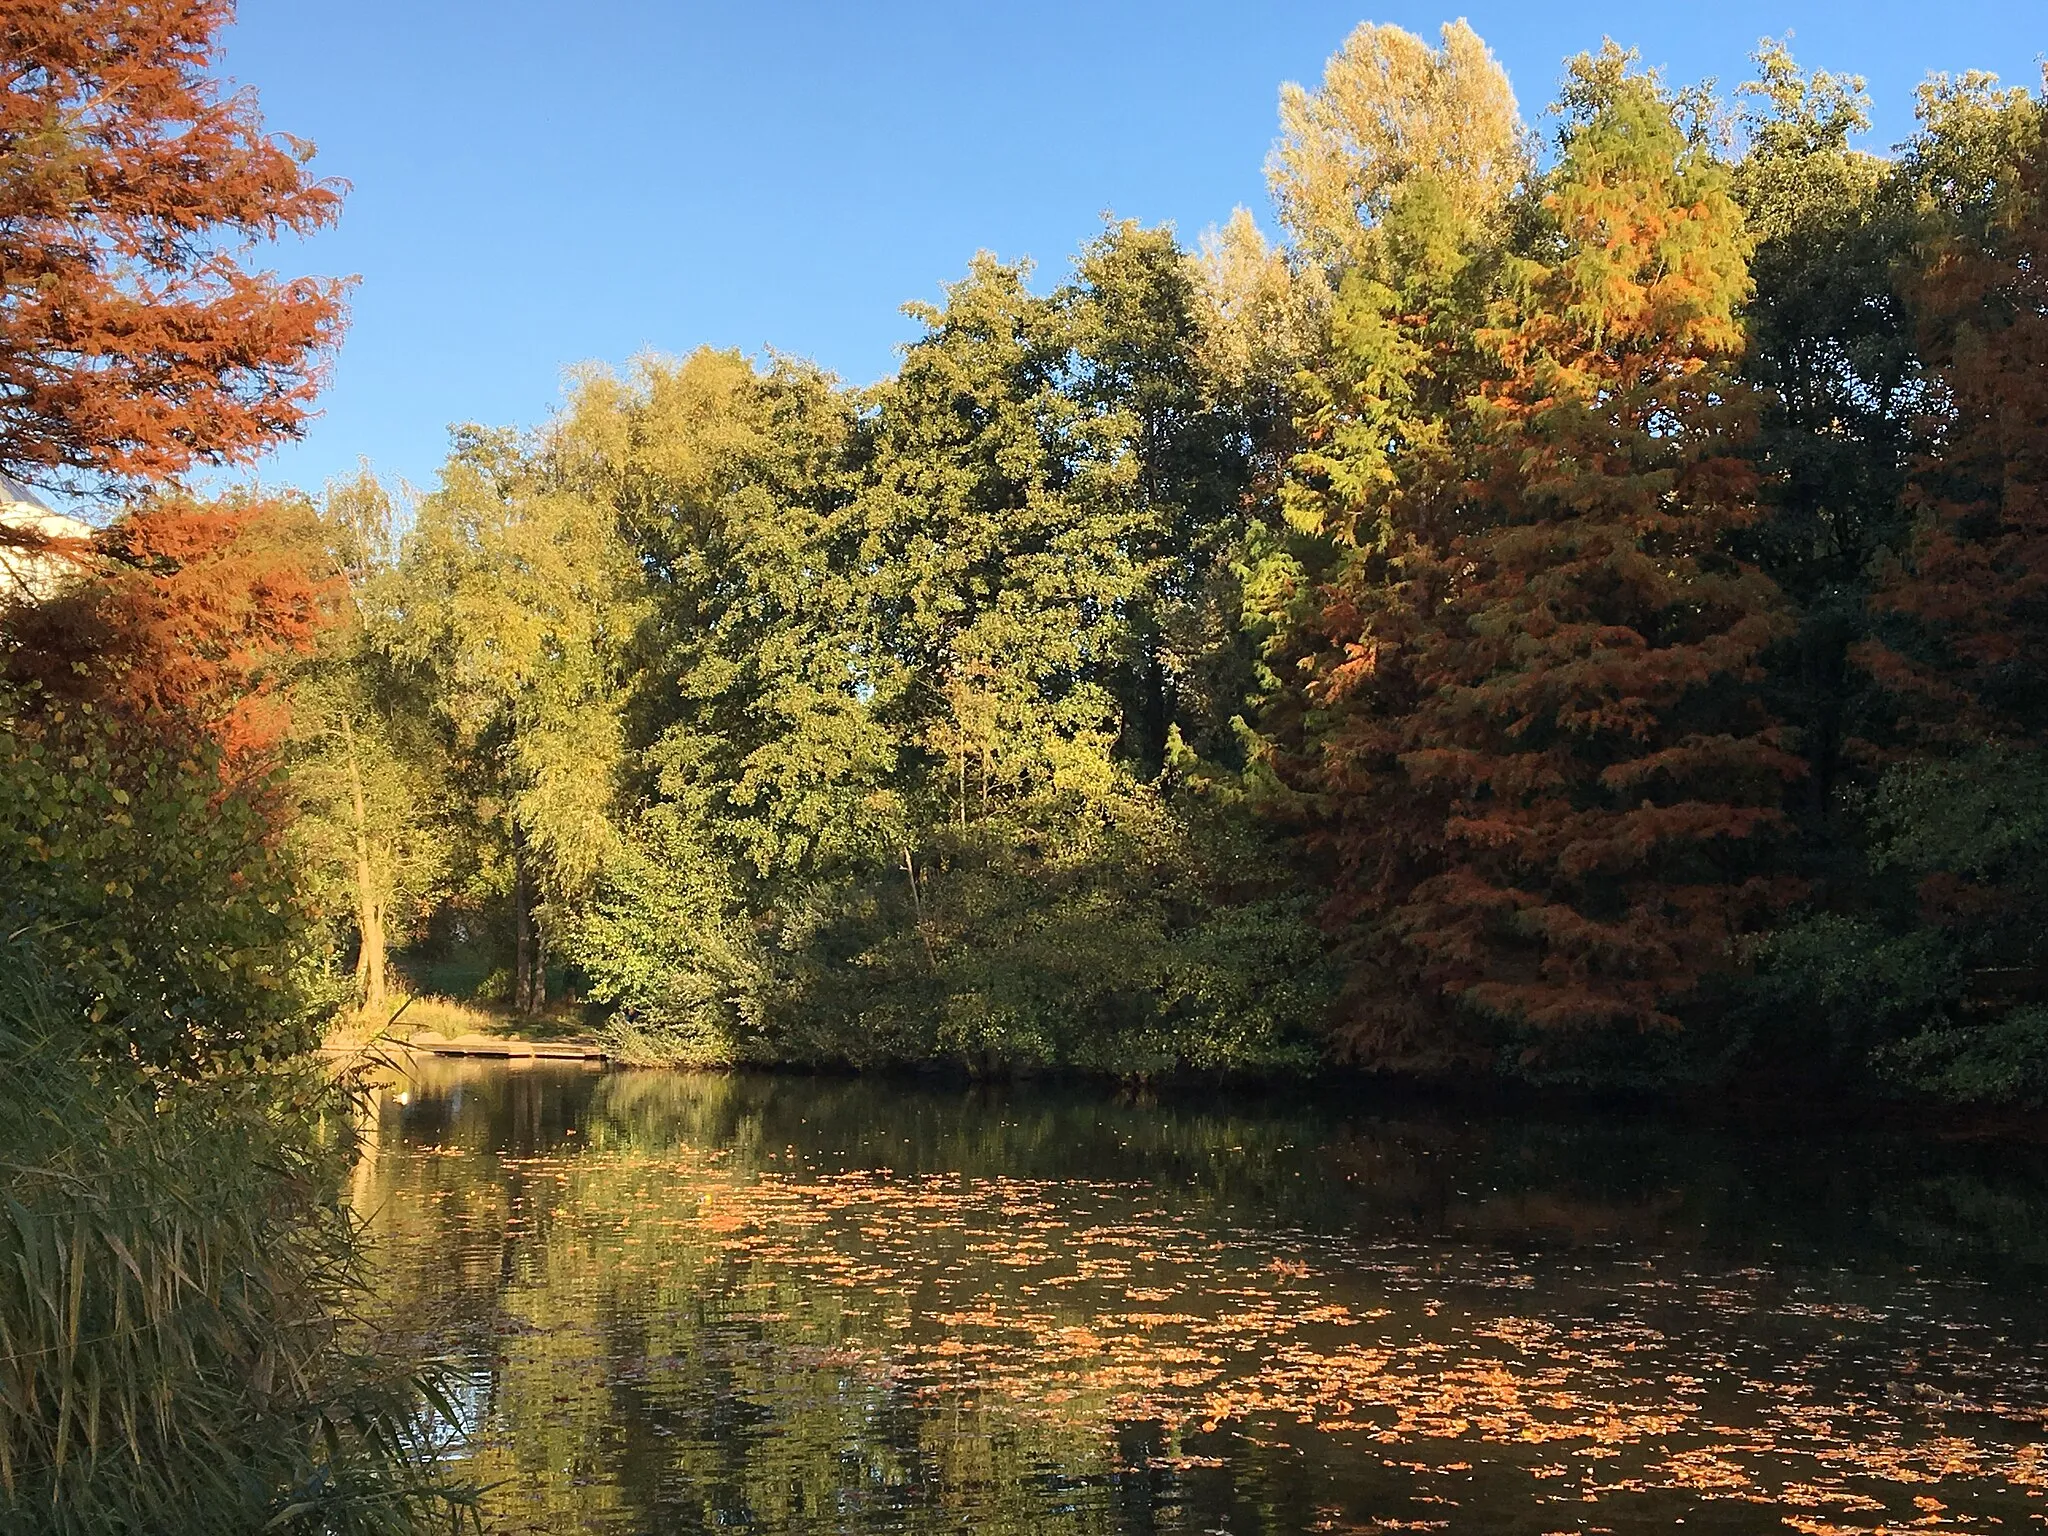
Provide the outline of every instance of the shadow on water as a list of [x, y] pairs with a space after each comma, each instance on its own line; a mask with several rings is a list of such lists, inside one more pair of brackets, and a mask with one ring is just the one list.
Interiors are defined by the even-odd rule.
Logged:
[[386, 1090], [355, 1194], [383, 1242], [379, 1314], [463, 1362], [478, 1465], [506, 1530], [1265, 1532], [1709, 1530], [2009, 1529], [2048, 1516], [2041, 1428], [2048, 1413], [2048, 1159], [2038, 1147], [1936, 1143], [1874, 1132], [1762, 1137], [1632, 1118], [1579, 1121], [1190, 1096], [1153, 1104], [1060, 1087], [940, 1088], [866, 1079], [591, 1071], [435, 1061]]

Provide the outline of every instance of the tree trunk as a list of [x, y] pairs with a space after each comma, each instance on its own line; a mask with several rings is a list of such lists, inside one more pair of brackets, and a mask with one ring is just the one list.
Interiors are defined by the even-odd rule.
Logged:
[[515, 1010], [522, 1013], [531, 1012], [531, 991], [533, 924], [525, 874], [522, 866], [516, 870], [514, 887], [515, 949], [512, 1003]]
[[913, 899], [915, 924], [929, 965], [936, 970], [936, 958], [930, 934], [925, 923], [922, 896], [911, 849], [906, 846], [903, 850], [903, 863]]
[[1145, 736], [1144, 770], [1147, 780], [1157, 780], [1165, 770], [1171, 711], [1168, 674], [1163, 653], [1163, 641], [1155, 633], [1148, 646], [1145, 682]]
[[541, 1012], [546, 1002], [545, 968], [545, 947], [537, 919], [537, 891], [525, 850], [523, 837], [515, 823], [513, 834], [514, 878], [515, 953], [513, 1006], [517, 1012], [532, 1014]]
[[547, 979], [548, 954], [545, 929], [540, 922], [536, 911], [531, 917], [533, 964], [529, 987], [529, 1012], [537, 1014], [544, 1012], [548, 1000]]
[[1136, 626], [1144, 650], [1133, 680], [1136, 693], [1131, 746], [1139, 776], [1149, 782], [1157, 780], [1163, 772], [1172, 713], [1171, 684], [1167, 667], [1164, 628], [1156, 615], [1148, 610], [1139, 614]]
[[350, 718], [343, 711], [341, 721], [351, 795], [355, 865], [356, 911], [359, 941], [355, 980], [363, 1009], [368, 1012], [380, 1012], [386, 1002], [386, 934], [382, 899], [377, 888], [360, 762]]
[[365, 1010], [374, 1013], [381, 1013], [387, 1004], [387, 965], [388, 943], [384, 907], [381, 900], [374, 900], [364, 908], [360, 919], [362, 927], [360, 966]]

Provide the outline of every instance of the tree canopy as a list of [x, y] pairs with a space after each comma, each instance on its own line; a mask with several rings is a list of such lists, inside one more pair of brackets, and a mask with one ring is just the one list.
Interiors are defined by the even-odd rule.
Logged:
[[[2027, 796], [2042, 741], [2042, 98], [1977, 75], [1930, 80], [1910, 142], [1871, 153], [1863, 82], [1801, 67], [1774, 41], [1728, 103], [1664, 80], [1615, 44], [1573, 60], [1541, 141], [1484, 42], [1458, 22], [1433, 42], [1370, 23], [1345, 39], [1315, 88], [1285, 87], [1270, 170], [1278, 237], [1241, 209], [1200, 242], [1113, 217], [1056, 273], [982, 252], [937, 303], [908, 306], [917, 330], [889, 377], [855, 389], [799, 358], [706, 351], [575, 373], [562, 411], [530, 427], [465, 426], [423, 495], [359, 474], [318, 498], [152, 494], [113, 524], [70, 589], [7, 612], [7, 672], [25, 731], [100, 718], [154, 737], [256, 807], [338, 979], [370, 1008], [425, 967], [469, 964], [481, 996], [526, 1012], [586, 1006], [633, 1059], [955, 1065], [977, 1072], [1422, 1070], [1649, 1083], [1781, 1074], [2014, 1095], [2048, 1079]], [[238, 241], [320, 226], [336, 195], [205, 73], [220, 6], [116, 8], [45, 48], [33, 6], [13, 37], [24, 58], [15, 237], [47, 246], [0, 301], [37, 373], [0, 466], [101, 491], [235, 456], [293, 430], [339, 316], [340, 289], [251, 273]], [[67, 326], [140, 302], [194, 349], [174, 359], [147, 336], [58, 345], [44, 298], [70, 285]], [[1882, 1008], [1843, 978], [1855, 966], [1896, 979]], [[149, 61], [107, 90], [113, 56]]]

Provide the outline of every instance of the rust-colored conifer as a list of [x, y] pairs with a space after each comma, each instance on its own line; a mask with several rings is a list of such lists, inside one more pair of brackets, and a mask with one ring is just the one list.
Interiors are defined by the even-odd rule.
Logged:
[[173, 476], [194, 464], [244, 461], [300, 425], [321, 382], [322, 359], [341, 331], [343, 283], [255, 271], [247, 258], [258, 240], [325, 227], [339, 211], [340, 188], [309, 176], [310, 145], [265, 134], [253, 95], [224, 92], [209, 70], [233, 0], [0, 0], [0, 469], [34, 483], [93, 493]]
[[[234, 0], [0, 0], [0, 470], [32, 483], [92, 495], [146, 495], [87, 548], [65, 545], [83, 572], [65, 596], [6, 613], [5, 672], [51, 706], [82, 698], [136, 716], [174, 740], [217, 742], [231, 770], [258, 762], [283, 725], [264, 678], [277, 655], [305, 645], [330, 597], [304, 508], [254, 497], [206, 507], [166, 492], [166, 482], [196, 464], [245, 461], [299, 427], [322, 380], [324, 354], [340, 337], [344, 283], [279, 277], [249, 260], [262, 240], [321, 229], [339, 212], [340, 188], [308, 174], [309, 145], [265, 133], [253, 95], [226, 91], [210, 70]], [[42, 542], [31, 531], [0, 527], [0, 538], [17, 545]]]
[[208, 505], [169, 499], [139, 507], [98, 536], [92, 569], [54, 600], [10, 610], [0, 631], [9, 681], [35, 684], [30, 697], [45, 708], [85, 704], [135, 720], [156, 737], [184, 747], [218, 746], [230, 781], [265, 766], [287, 723], [278, 683], [281, 663], [309, 649], [317, 631], [336, 615], [342, 587], [324, 553], [313, 513], [301, 500], [252, 497]]
[[1784, 622], [1770, 582], [1722, 552], [1722, 536], [1754, 515], [1753, 475], [1739, 451], [1749, 412], [1735, 371], [1747, 278], [1742, 220], [1710, 155], [1688, 145], [1650, 82], [1631, 79], [1572, 131], [1546, 200], [1554, 233], [1511, 262], [1482, 345], [1488, 376], [1438, 441], [1453, 446], [1466, 469], [1447, 475], [1443, 453], [1397, 455], [1374, 560], [1350, 561], [1324, 616], [1332, 647], [1319, 698], [1324, 728], [1311, 775], [1341, 870], [1340, 914], [1361, 927], [1366, 968], [1357, 1043], [1366, 1055], [1413, 1054], [1427, 1042], [1388, 1029], [1447, 1002], [1534, 1033], [1672, 1026], [1672, 1004], [1732, 957], [1747, 916], [1776, 893], [1755, 871], [1754, 845], [1778, 823], [1786, 779], [1800, 771], [1751, 693], [1760, 653]]
[[1906, 621], [1891, 645], [1866, 645], [1857, 657], [1900, 700], [1910, 737], [1928, 747], [1990, 737], [2048, 742], [2048, 107], [2028, 104], [2033, 129], [2021, 159], [2004, 168], [1989, 230], [1953, 232], [1936, 246], [1917, 290], [1922, 351], [1946, 418], [1933, 450], [1914, 466], [1906, 497], [1920, 521], [1914, 546], [1889, 574], [1875, 598], [1878, 610]]

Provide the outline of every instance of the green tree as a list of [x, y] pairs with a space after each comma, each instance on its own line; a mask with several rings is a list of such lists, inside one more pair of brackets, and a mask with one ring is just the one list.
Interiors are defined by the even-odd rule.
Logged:
[[1197, 274], [1165, 233], [1115, 225], [1084, 253], [1074, 281], [1046, 297], [1030, 292], [1021, 269], [982, 259], [925, 322], [896, 379], [856, 396], [802, 365], [712, 353], [584, 381], [559, 439], [558, 462], [627, 529], [648, 579], [647, 683], [628, 713], [644, 805], [578, 925], [578, 953], [603, 996], [621, 1005], [620, 1049], [698, 1059], [962, 1060], [986, 1069], [1048, 1061], [1126, 1069], [1255, 1058], [1281, 1034], [1279, 984], [1262, 1007], [1246, 956], [1292, 965], [1313, 994], [1316, 943], [1261, 839], [1219, 806], [1171, 803], [1193, 739], [1225, 739], [1234, 703], [1229, 608], [1214, 584], [1245, 522], [1246, 432], [1203, 373]]
[[1872, 637], [1854, 652], [1866, 675], [1883, 686], [1895, 759], [1870, 791], [1849, 803], [1865, 866], [1771, 945], [1766, 988], [1825, 1020], [1839, 1065], [1853, 1072], [1873, 1062], [1894, 1077], [1952, 1098], [2040, 1100], [2048, 1091], [2048, 1009], [2043, 1009], [2039, 802], [2048, 738], [2041, 683], [2048, 674], [2048, 512], [2048, 394], [2040, 377], [2048, 314], [2048, 108], [2024, 91], [1998, 91], [1988, 76], [1936, 82], [1922, 93], [1922, 129], [1894, 174], [1912, 195], [1919, 239], [1907, 288], [1916, 314], [1914, 344], [1927, 373], [1930, 425], [1903, 478], [1901, 505], [1914, 524], [1874, 584]]
[[1839, 873], [1839, 829], [1827, 826], [1836, 791], [1855, 770], [1856, 740], [1873, 728], [1871, 689], [1847, 658], [1869, 631], [1866, 607], [1876, 564], [1906, 536], [1902, 497], [1907, 464], [1924, 446], [1927, 394], [1907, 297], [1902, 290], [1917, 222], [1896, 167], [1850, 144], [1869, 124], [1861, 80], [1798, 70], [1783, 44], [1766, 42], [1756, 54], [1760, 77], [1744, 88], [1746, 149], [1733, 168], [1732, 186], [1755, 240], [1743, 376], [1757, 388], [1761, 411], [1751, 451], [1759, 467], [1765, 516], [1736, 535], [1736, 546], [1776, 581], [1798, 611], [1797, 626], [1776, 649], [1771, 665], [1774, 702], [1782, 717], [1796, 722], [1807, 771], [1797, 803], [1810, 840], [1809, 868], [1822, 877]]
[[297, 673], [291, 691], [293, 724], [286, 774], [298, 808], [292, 832], [317, 902], [349, 913], [355, 944], [354, 989], [359, 1004], [373, 1015], [386, 1007], [388, 951], [407, 938], [443, 892], [449, 864], [441, 814], [446, 794], [445, 744], [417, 675], [397, 663], [374, 626], [380, 587], [392, 581], [397, 545], [390, 497], [366, 466], [352, 479], [330, 483], [321, 512], [334, 560], [347, 582], [347, 601], [339, 622], [323, 634], [319, 652]]
[[1120, 425], [1084, 408], [1063, 387], [1069, 351], [1060, 309], [1027, 291], [1025, 270], [982, 256], [950, 290], [946, 307], [907, 306], [927, 332], [907, 350], [900, 373], [877, 393], [872, 467], [853, 510], [875, 574], [860, 611], [875, 711], [913, 748], [902, 784], [924, 823], [961, 824], [1049, 780], [1073, 750], [1106, 767], [1117, 734], [1109, 678], [1130, 654], [1129, 613], [1143, 580], [1135, 550], [1142, 520], [1132, 493], [1140, 465], [1120, 452]]
[[624, 715], [638, 800], [632, 835], [615, 848], [575, 934], [576, 952], [600, 999], [620, 1007], [617, 1047], [629, 1053], [716, 1061], [757, 1048], [772, 965], [758, 919], [810, 879], [897, 851], [901, 816], [889, 779], [896, 764], [896, 738], [874, 718], [851, 614], [861, 550], [847, 513], [865, 436], [852, 398], [816, 369], [783, 359], [760, 371], [739, 354], [702, 350], [677, 364], [646, 358], [627, 379], [596, 372], [581, 380], [559, 440], [563, 473], [612, 510], [646, 582], [646, 616], [635, 653], [638, 672]]
[[1148, 782], [1161, 776], [1176, 737], [1207, 757], [1235, 751], [1229, 722], [1244, 711], [1250, 684], [1235, 622], [1241, 599], [1229, 565], [1253, 515], [1252, 488], [1261, 429], [1254, 405], [1211, 374], [1202, 273], [1166, 229], [1115, 223], [1081, 252], [1074, 279], [1056, 295], [1069, 355], [1063, 387], [1108, 437], [1107, 455], [1136, 466], [1120, 491], [1132, 518], [1123, 542], [1139, 586], [1124, 607], [1128, 652], [1106, 676], [1124, 722], [1118, 753]]
[[613, 817], [622, 767], [626, 663], [641, 617], [640, 577], [620, 536], [611, 508], [578, 493], [557, 474], [548, 442], [522, 443], [510, 434], [463, 428], [437, 489], [423, 500], [382, 597], [381, 625], [392, 657], [424, 678], [452, 744], [454, 776], [465, 786], [471, 832], [486, 879], [511, 909], [515, 1007], [526, 1012], [545, 1006], [548, 931], [566, 926], [618, 839]]

